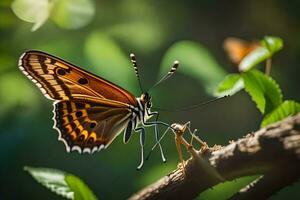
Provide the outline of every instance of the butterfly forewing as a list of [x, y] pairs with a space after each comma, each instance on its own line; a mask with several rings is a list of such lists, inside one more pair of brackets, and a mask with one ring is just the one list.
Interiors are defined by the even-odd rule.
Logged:
[[108, 81], [96, 76], [60, 59], [42, 52], [36, 51], [30, 51], [23, 54], [20, 59], [19, 67], [23, 73], [37, 85], [47, 98], [54, 100], [54, 128], [58, 130], [59, 134], [59, 140], [63, 141], [66, 147], [67, 151], [72, 151], [76, 150], [82, 152], [92, 153], [97, 150], [100, 150], [107, 147], [114, 139], [128, 124], [132, 117], [132, 109], [138, 105], [136, 98], [132, 94], [125, 90]]
[[67, 100], [71, 98], [78, 98], [82, 99], [90, 97], [104, 98], [130, 104], [136, 107], [137, 103], [135, 97], [131, 93], [112, 83], [91, 73], [85, 71], [63, 60], [42, 52], [36, 51], [28, 51], [21, 56], [20, 63], [20, 68], [26, 76], [36, 83], [36, 84], [48, 98], [58, 100]]

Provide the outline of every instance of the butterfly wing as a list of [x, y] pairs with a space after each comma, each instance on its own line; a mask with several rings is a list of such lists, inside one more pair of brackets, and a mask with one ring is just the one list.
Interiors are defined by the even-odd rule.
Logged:
[[239, 64], [244, 57], [252, 51], [260, 46], [258, 42], [248, 42], [238, 38], [230, 37], [226, 39], [225, 40], [223, 44], [224, 49], [227, 53], [230, 60], [235, 64]]
[[39, 51], [28, 51], [21, 56], [19, 63], [19, 67], [24, 74], [36, 84], [47, 98], [57, 100], [82, 99], [94, 97], [95, 98], [104, 98], [137, 106], [137, 102], [135, 98], [131, 93], [120, 87], [106, 80], [84, 70], [56, 57]]
[[136, 98], [132, 94], [125, 90], [108, 81], [81, 69], [67, 62], [48, 54], [37, 51], [28, 51], [21, 56], [19, 63], [19, 67], [23, 73], [37, 85], [47, 98], [54, 100], [54, 128], [58, 130], [59, 134], [59, 140], [63, 141], [66, 147], [67, 151], [75, 151], [92, 153], [107, 147], [114, 139], [127, 125], [131, 118], [132, 112], [130, 107], [137, 106]]
[[76, 150], [81, 153], [82, 152], [92, 153], [105, 148], [114, 140], [127, 125], [131, 117], [132, 112], [126, 105], [113, 102], [104, 99], [96, 101], [81, 101], [77, 100], [67, 101], [58, 101], [54, 103], [54, 126], [59, 132], [59, 140], [63, 141], [68, 152]]

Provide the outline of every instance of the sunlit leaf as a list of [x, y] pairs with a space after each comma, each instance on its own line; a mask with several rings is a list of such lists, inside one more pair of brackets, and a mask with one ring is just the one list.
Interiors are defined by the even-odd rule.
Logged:
[[83, 200], [95, 200], [97, 199], [93, 193], [83, 181], [77, 177], [59, 170], [46, 168], [42, 168], [24, 167], [24, 170], [31, 174], [34, 179], [41, 184], [53, 192], [68, 199]]
[[49, 15], [50, 8], [50, 4], [48, 0], [14, 0], [11, 5], [13, 11], [17, 16], [18, 17], [24, 21], [34, 23], [34, 25], [31, 30], [34, 31], [41, 27], [46, 21], [48, 19]]
[[273, 55], [273, 54], [281, 49], [282, 49], [283, 45], [283, 40], [281, 38], [272, 36], [266, 36], [261, 42], [262, 45], [268, 49], [271, 55]]
[[190, 41], [180, 41], [171, 46], [166, 53], [163, 59], [161, 66], [161, 74], [165, 74], [170, 68], [170, 67], [175, 60], [177, 60], [180, 62], [179, 71], [195, 78], [201, 81], [206, 90], [207, 94], [212, 94], [213, 90], [226, 74], [222, 67], [217, 63], [215, 59], [205, 47], [200, 44]]
[[239, 67], [239, 71], [244, 72], [249, 70], [256, 66], [256, 65], [270, 57], [271, 55], [268, 50], [267, 48], [263, 47], [258, 47], [247, 55], [240, 63], [238, 69]]
[[272, 112], [265, 116], [261, 124], [261, 127], [264, 127], [270, 124], [281, 120], [289, 116], [295, 115], [296, 114], [300, 112], [300, 104], [294, 101], [290, 100], [286, 100], [279, 106], [274, 110]]
[[227, 95], [232, 95], [236, 93], [244, 88], [244, 85], [243, 80], [240, 74], [230, 74], [226, 76], [225, 77], [221, 82], [216, 89], [215, 93], [214, 94], [215, 96], [220, 97]]
[[276, 82], [270, 77], [257, 70], [252, 70], [242, 74], [243, 80], [244, 80], [245, 90], [248, 92], [252, 99], [256, 104], [258, 108], [262, 114], [266, 114], [273, 110], [274, 109], [282, 103], [282, 93], [280, 88]]
[[261, 42], [262, 46], [257, 48], [248, 54], [240, 63], [238, 69], [239, 67], [239, 71], [243, 72], [247, 71], [251, 69], [261, 62], [271, 57], [273, 54], [281, 49], [283, 45], [283, 42], [281, 38], [277, 37], [266, 36]]
[[65, 180], [68, 185], [73, 192], [74, 190], [74, 199], [77, 200], [94, 200], [98, 199], [96, 197], [87, 185], [79, 178], [73, 175], [67, 174], [65, 176]]
[[92, 19], [95, 13], [95, 6], [93, 1], [91, 0], [58, 0], [60, 1], [55, 1], [51, 14], [51, 19], [53, 19], [56, 24], [63, 28], [70, 29], [77, 29], [82, 27], [88, 24]]
[[102, 32], [93, 32], [88, 38], [85, 44], [85, 53], [96, 71], [98, 75], [111, 81], [131, 91], [137, 89], [136, 85], [137, 81], [134, 74], [130, 60], [129, 55], [126, 55], [115, 41]]

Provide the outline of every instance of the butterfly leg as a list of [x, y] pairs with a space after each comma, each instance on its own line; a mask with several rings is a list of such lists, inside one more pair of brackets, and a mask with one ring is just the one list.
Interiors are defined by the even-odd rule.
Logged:
[[145, 128], [143, 127], [139, 127], [135, 129], [136, 132], [140, 132], [140, 137], [141, 153], [141, 161], [137, 168], [137, 170], [140, 170], [142, 168], [144, 161], [144, 152], [145, 136]]
[[[165, 158], [162, 147], [159, 140], [159, 137], [158, 124], [155, 124], [155, 138], [156, 142], [159, 146], [162, 159], [163, 162], [166, 162], [166, 158]], [[155, 122], [157, 122], [159, 117], [159, 113], [157, 112], [148, 112], [147, 114], [150, 116], [156, 115]]]

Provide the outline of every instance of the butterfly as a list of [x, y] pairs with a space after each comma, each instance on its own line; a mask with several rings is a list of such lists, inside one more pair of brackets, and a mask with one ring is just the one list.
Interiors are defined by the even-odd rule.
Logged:
[[237, 38], [233, 37], [229, 37], [224, 40], [223, 47], [224, 49], [227, 53], [229, 58], [233, 63], [238, 65], [246, 55], [247, 55], [252, 51], [260, 46], [259, 42], [254, 41], [252, 42], [248, 42], [244, 40]]
[[[130, 54], [131, 59], [142, 93], [140, 97], [136, 97], [128, 91], [107, 80], [82, 69], [68, 62], [49, 54], [39, 51], [31, 50], [22, 54], [19, 60], [19, 68], [30, 80], [36, 84], [46, 98], [53, 100], [54, 128], [59, 132], [58, 140], [62, 141], [65, 145], [67, 152], [74, 151], [81, 153], [93, 153], [107, 148], [118, 135], [124, 130], [123, 140], [125, 144], [129, 141], [133, 131], [140, 133], [141, 156], [141, 161], [137, 168], [138, 169], [142, 168], [144, 157], [145, 131], [145, 127], [150, 126], [155, 126], [155, 132], [156, 140], [158, 140], [158, 134], [157, 125], [161, 124], [168, 126], [166, 123], [158, 121], [158, 112], [151, 112], [151, 97], [148, 92], [143, 92], [139, 76], [137, 63], [134, 54]], [[157, 84], [170, 77], [178, 69], [178, 61], [175, 61], [171, 69]], [[147, 122], [148, 119], [156, 115], [156, 121]], [[162, 158], [165, 159], [160, 145]]]

